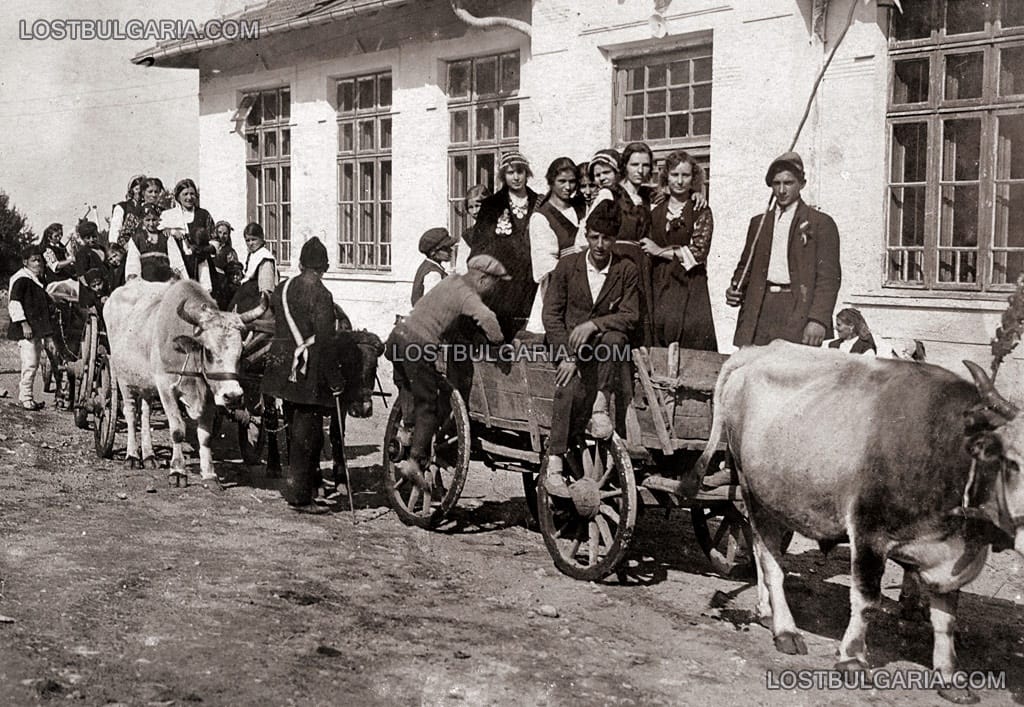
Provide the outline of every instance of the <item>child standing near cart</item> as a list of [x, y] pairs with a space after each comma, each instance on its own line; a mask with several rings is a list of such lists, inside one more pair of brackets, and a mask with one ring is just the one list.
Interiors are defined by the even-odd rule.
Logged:
[[10, 284], [8, 310], [10, 323], [7, 334], [9, 339], [18, 342], [20, 364], [19, 403], [26, 411], [42, 410], [44, 403], [34, 400], [34, 384], [44, 346], [44, 340], [53, 334], [49, 311], [49, 300], [42, 283], [45, 266], [44, 256], [38, 247], [30, 246], [22, 251], [23, 267], [12, 276]]

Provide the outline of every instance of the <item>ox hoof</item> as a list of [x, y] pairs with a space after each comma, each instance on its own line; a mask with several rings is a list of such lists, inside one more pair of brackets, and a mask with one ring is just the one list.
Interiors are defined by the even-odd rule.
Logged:
[[866, 663], [856, 658], [852, 658], [838, 662], [834, 665], [834, 670], [841, 673], [855, 673], [868, 671], [868, 667]]
[[930, 623], [930, 612], [926, 601], [906, 599], [901, 597], [899, 603], [898, 618], [902, 620], [914, 623]]
[[142, 467], [148, 470], [154, 470], [158, 468], [158, 464], [156, 458], [153, 456], [148, 456], [142, 460]]
[[774, 643], [777, 650], [783, 653], [791, 655], [806, 655], [808, 652], [805, 642], [800, 634], [792, 632], [785, 632], [774, 637]]
[[217, 477], [212, 477], [210, 478], [204, 478], [201, 482], [203, 487], [215, 495], [223, 494], [225, 490], [220, 481]]
[[172, 469], [168, 475], [168, 482], [169, 486], [178, 487], [188, 487], [189, 483], [188, 476], [184, 470]]
[[946, 687], [938, 689], [938, 694], [943, 698], [955, 704], [975, 704], [979, 702], [980, 698], [969, 690], [962, 688]]
[[124, 463], [125, 467], [131, 470], [142, 469], [142, 462], [138, 457], [127, 456]]

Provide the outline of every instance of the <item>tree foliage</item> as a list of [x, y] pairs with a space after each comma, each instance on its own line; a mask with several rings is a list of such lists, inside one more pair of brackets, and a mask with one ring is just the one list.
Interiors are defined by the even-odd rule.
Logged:
[[0, 190], [0, 287], [5, 287], [11, 275], [21, 267], [20, 251], [27, 245], [33, 242], [35, 238], [31, 229], [27, 226], [25, 218], [15, 207], [11, 205], [9, 196], [4, 192]]

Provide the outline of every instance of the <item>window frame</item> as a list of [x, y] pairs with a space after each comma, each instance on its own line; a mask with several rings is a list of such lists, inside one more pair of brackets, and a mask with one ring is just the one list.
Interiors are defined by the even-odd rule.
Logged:
[[[244, 91], [238, 103], [236, 117], [241, 124], [241, 132], [245, 145], [247, 221], [259, 223], [263, 228], [266, 242], [280, 264], [287, 266], [291, 261], [292, 184], [291, 161], [291, 89], [288, 85]], [[273, 94], [277, 103], [276, 118], [265, 119], [264, 100]], [[267, 174], [273, 174], [276, 193], [274, 200], [266, 200]], [[267, 156], [268, 135], [274, 135], [275, 154]], [[276, 213], [276, 226], [270, 227], [270, 213]], [[251, 141], [254, 136], [256, 140], [255, 152]]]
[[[336, 142], [336, 201], [337, 225], [334, 267], [343, 273], [390, 273], [393, 262], [392, 239], [394, 183], [393, 160], [394, 125], [394, 81], [392, 69], [388, 68], [334, 79], [337, 133]], [[360, 83], [373, 80], [373, 106], [362, 106], [360, 99]], [[372, 164], [373, 183], [369, 197], [364, 199], [363, 166]], [[360, 129], [367, 122], [373, 123], [372, 146], [364, 147]], [[341, 92], [344, 84], [352, 84], [352, 109], [344, 108]], [[372, 240], [361, 240], [368, 206], [372, 223]], [[345, 167], [352, 167], [352, 199], [345, 198]], [[351, 127], [351, 148], [346, 150], [343, 138], [346, 125]], [[385, 78], [388, 83], [388, 103], [382, 103], [382, 83]], [[346, 207], [351, 207], [351, 234], [346, 233]], [[388, 123], [389, 140], [386, 147], [383, 143], [383, 123]], [[387, 198], [384, 197], [385, 165], [387, 174]]]

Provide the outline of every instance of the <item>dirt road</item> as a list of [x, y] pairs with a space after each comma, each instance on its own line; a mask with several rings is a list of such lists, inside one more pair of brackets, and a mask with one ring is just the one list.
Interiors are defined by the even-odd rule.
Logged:
[[[0, 704], [255, 705], [367, 705], [816, 704], [936, 704], [935, 692], [902, 690], [780, 691], [766, 689], [766, 671], [830, 668], [847, 618], [848, 554], [841, 548], [823, 562], [809, 543], [797, 541], [787, 562], [789, 598], [810, 650], [808, 657], [775, 653], [769, 632], [752, 622], [753, 586], [714, 576], [696, 545], [686, 512], [650, 509], [641, 519], [627, 583], [582, 584], [555, 571], [539, 535], [527, 529], [520, 479], [475, 464], [454, 523], [437, 533], [402, 526], [379, 494], [380, 438], [385, 412], [350, 424], [348, 448], [356, 495], [356, 526], [343, 499], [329, 515], [310, 517], [290, 512], [271, 481], [235, 462], [218, 462], [229, 489], [219, 497], [197, 486], [168, 489], [162, 471], [132, 471], [94, 456], [91, 432], [76, 429], [68, 412], [27, 413], [14, 406], [17, 351], [6, 341], [0, 347], [0, 415]], [[961, 598], [959, 654], [965, 670], [1007, 670], [1007, 689], [981, 691], [985, 705], [1024, 701], [1024, 581], [1017, 558], [1005, 553], [991, 558], [984, 574]], [[889, 672], [930, 666], [930, 627], [897, 619], [894, 601], [901, 573], [894, 569], [885, 578], [887, 601], [868, 634], [872, 664]], [[160, 454], [169, 457], [166, 429], [155, 432]], [[557, 618], [539, 614], [542, 603], [557, 608]], [[217, 454], [234, 456], [224, 441]]]

